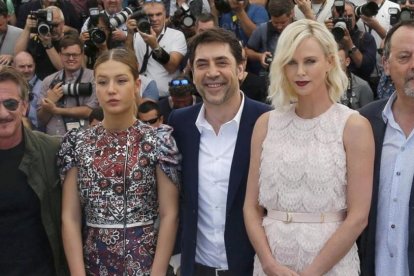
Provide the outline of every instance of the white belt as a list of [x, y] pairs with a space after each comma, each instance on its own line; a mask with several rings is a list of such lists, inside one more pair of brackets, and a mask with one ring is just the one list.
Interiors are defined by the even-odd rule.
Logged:
[[313, 213], [309, 213], [291, 212], [272, 210], [268, 210], [267, 217], [275, 220], [282, 221], [286, 223], [323, 223], [336, 222], [343, 221], [346, 216], [346, 210], [337, 211], [337, 212]]
[[149, 225], [154, 223], [153, 220], [149, 220], [151, 221], [142, 222], [138, 222], [126, 224], [127, 225], [121, 224], [102, 224], [86, 223], [87, 226], [97, 228], [111, 228], [118, 229], [136, 227]]

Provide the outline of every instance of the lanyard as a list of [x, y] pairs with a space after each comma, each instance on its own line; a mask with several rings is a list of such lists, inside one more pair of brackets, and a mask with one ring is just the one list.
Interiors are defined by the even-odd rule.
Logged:
[[325, 0], [319, 8], [315, 15], [315, 19], [317, 19], [324, 8], [326, 4], [326, 0]]
[[[153, 51], [149, 52], [149, 47], [147, 43], [146, 46], [146, 51], [144, 56], [142, 65], [139, 74], [143, 74], [146, 71], [149, 59]], [[166, 28], [168, 27], [165, 26], [162, 33], [161, 34], [158, 38], [157, 41], [159, 43], [163, 37], [166, 31]]]

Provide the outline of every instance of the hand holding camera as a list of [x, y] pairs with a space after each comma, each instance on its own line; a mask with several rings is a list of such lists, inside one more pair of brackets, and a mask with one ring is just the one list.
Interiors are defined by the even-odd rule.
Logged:
[[260, 62], [262, 67], [266, 69], [268, 68], [273, 60], [273, 57], [271, 53], [267, 51], [265, 52], [263, 52], [261, 56]]
[[62, 86], [63, 82], [61, 81], [53, 81], [50, 85], [49, 89], [48, 89], [46, 98], [51, 101], [51, 102], [56, 103], [63, 97], [63, 90]]

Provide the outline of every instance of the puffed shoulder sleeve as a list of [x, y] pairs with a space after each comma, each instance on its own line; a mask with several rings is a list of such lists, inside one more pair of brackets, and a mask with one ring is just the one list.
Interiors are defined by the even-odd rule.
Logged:
[[158, 164], [162, 170], [170, 179], [178, 187], [180, 187], [181, 175], [181, 168], [180, 164], [181, 160], [181, 156], [179, 152], [175, 141], [171, 134], [173, 130], [170, 126], [162, 125], [157, 128], [157, 160]]
[[57, 161], [59, 173], [62, 183], [67, 173], [71, 168], [76, 166], [77, 161], [76, 150], [75, 150], [77, 138], [78, 131], [75, 129], [70, 130], [63, 138], [60, 148], [57, 154]]

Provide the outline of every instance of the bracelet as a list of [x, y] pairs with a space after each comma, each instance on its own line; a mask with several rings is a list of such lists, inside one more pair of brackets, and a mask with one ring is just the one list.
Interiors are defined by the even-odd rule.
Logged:
[[170, 59], [170, 54], [167, 53], [163, 48], [159, 47], [157, 47], [157, 48], [153, 50], [152, 56], [154, 60], [155, 60], [161, 64], [164, 65], [168, 63]]

